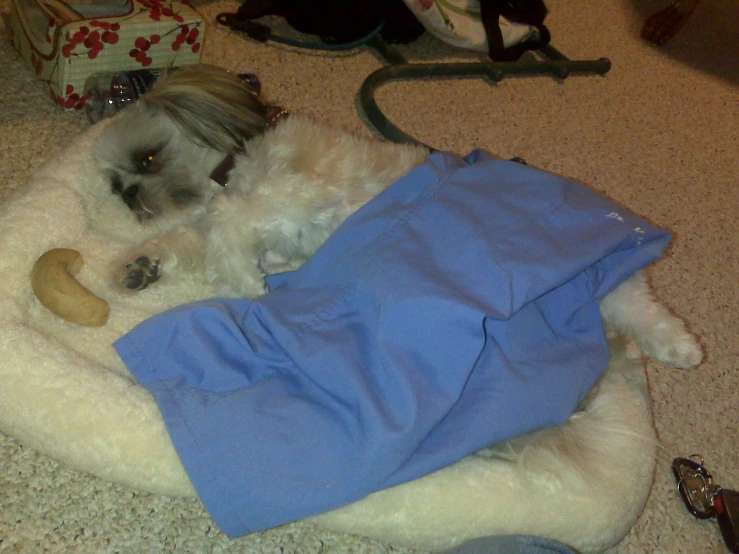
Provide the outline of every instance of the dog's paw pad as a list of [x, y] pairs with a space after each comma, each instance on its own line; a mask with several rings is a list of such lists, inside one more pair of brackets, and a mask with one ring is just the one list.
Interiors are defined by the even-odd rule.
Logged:
[[125, 265], [125, 274], [123, 282], [127, 289], [135, 291], [140, 291], [146, 289], [150, 284], [159, 280], [161, 276], [159, 268], [159, 260], [152, 260], [147, 256], [141, 256], [131, 263]]

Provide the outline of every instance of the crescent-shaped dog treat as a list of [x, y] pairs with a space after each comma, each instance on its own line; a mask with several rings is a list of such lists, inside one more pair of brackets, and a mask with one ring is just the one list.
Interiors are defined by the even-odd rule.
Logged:
[[107, 322], [109, 313], [109, 306], [107, 302], [89, 291], [74, 277], [82, 266], [83, 262], [81, 254], [77, 250], [67, 249], [53, 249], [42, 255], [35, 264], [32, 273], [31, 281], [33, 291], [43, 305], [58, 316], [66, 320], [79, 325], [94, 327], [101, 326]]

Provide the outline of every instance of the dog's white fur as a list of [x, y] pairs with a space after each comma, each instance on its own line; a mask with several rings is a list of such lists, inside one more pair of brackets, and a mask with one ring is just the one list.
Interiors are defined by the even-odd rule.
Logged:
[[[116, 268], [117, 279], [130, 290], [140, 290], [162, 277], [170, 279], [183, 272], [200, 271], [225, 294], [251, 298], [264, 294], [264, 275], [297, 267], [309, 258], [343, 220], [402, 175], [424, 162], [429, 153], [425, 148], [361, 138], [295, 114], [270, 127], [266, 107], [238, 77], [220, 69], [202, 65], [182, 69], [162, 79], [151, 93], [116, 116], [104, 130], [95, 156], [103, 171], [110, 177], [112, 193], [119, 194], [142, 224], [155, 224], [167, 230], [128, 253]], [[600, 302], [606, 329], [634, 337], [646, 354], [677, 367], [692, 367], [702, 360], [702, 349], [683, 323], [653, 298], [642, 271], [638, 273]], [[209, 176], [227, 155], [237, 152], [226, 189], [214, 183]]]

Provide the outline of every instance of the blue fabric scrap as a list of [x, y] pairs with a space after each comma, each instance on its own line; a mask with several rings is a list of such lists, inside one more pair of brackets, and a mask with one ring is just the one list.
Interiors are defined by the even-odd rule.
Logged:
[[671, 236], [577, 182], [476, 151], [464, 158], [440, 151], [352, 215], [301, 269], [268, 277], [271, 293], [257, 300], [213, 299], [182, 306], [149, 319], [116, 342], [115, 348], [141, 384], [153, 393], [184, 467], [215, 522], [231, 537], [258, 531], [346, 505], [372, 493], [428, 474], [490, 445], [536, 429], [564, 423], [605, 371], [610, 357], [597, 302], [636, 271], [660, 257]]

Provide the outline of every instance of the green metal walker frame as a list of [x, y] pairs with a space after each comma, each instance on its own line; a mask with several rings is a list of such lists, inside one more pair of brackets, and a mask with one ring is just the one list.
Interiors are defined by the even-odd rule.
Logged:
[[375, 49], [390, 64], [375, 71], [364, 80], [359, 92], [359, 104], [367, 119], [383, 137], [394, 142], [417, 144], [433, 149], [404, 132], [383, 114], [374, 97], [376, 90], [391, 81], [433, 78], [466, 77], [481, 76], [489, 78], [496, 83], [511, 75], [537, 76], [549, 74], [564, 81], [573, 72], [605, 75], [611, 68], [611, 62], [606, 57], [595, 60], [570, 60], [550, 44], [537, 51], [544, 59], [535, 61], [499, 62], [489, 61], [453, 63], [410, 63], [395, 49], [389, 45], [378, 35], [366, 44]]

